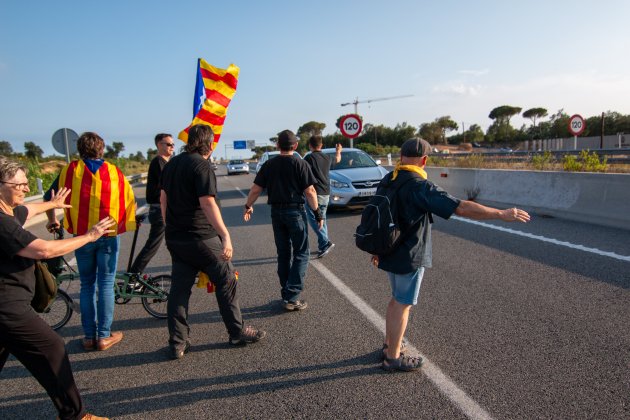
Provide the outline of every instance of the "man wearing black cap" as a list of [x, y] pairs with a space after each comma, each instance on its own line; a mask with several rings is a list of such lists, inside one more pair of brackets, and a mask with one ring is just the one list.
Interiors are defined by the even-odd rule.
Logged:
[[383, 347], [383, 369], [390, 371], [414, 371], [422, 366], [422, 358], [409, 355], [403, 345], [403, 338], [406, 328], [411, 306], [416, 305], [425, 268], [431, 268], [431, 229], [432, 213], [447, 220], [452, 214], [473, 219], [498, 219], [509, 222], [514, 221], [527, 222], [530, 218], [526, 211], [515, 208], [501, 210], [484, 206], [474, 202], [455, 198], [428, 180], [424, 170], [431, 147], [425, 140], [418, 138], [408, 139], [402, 146], [400, 161], [394, 170], [383, 178], [378, 188], [382, 194], [385, 189], [399, 186], [395, 199], [402, 200], [398, 206], [398, 222], [403, 237], [392, 252], [383, 256], [372, 256], [372, 263], [387, 272], [392, 290], [392, 297], [387, 308], [385, 341]]
[[281, 152], [279, 156], [266, 162], [256, 176], [245, 203], [244, 220], [249, 221], [253, 213], [253, 204], [266, 187], [271, 210], [272, 224], [277, 251], [278, 272], [284, 309], [288, 311], [306, 310], [307, 302], [299, 299], [304, 286], [304, 280], [309, 259], [309, 248], [307, 218], [304, 206], [304, 197], [306, 197], [307, 204], [314, 213], [320, 230], [324, 224], [318, 205], [316, 192], [313, 186], [316, 182], [308, 163], [292, 155], [297, 148], [298, 138], [289, 130], [285, 130], [278, 134], [277, 146]]

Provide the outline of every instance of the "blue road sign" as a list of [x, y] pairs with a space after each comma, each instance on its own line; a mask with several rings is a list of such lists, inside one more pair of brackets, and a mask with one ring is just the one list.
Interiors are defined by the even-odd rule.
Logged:
[[246, 149], [247, 144], [246, 140], [237, 140], [233, 142], [234, 144], [234, 149]]

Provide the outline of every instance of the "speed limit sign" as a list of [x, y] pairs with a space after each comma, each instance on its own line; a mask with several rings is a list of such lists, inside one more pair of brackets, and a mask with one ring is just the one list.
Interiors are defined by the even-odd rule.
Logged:
[[339, 126], [340, 126], [341, 134], [345, 137], [352, 139], [358, 137], [361, 132], [362, 128], [362, 121], [359, 115], [355, 114], [349, 114], [342, 117]]
[[580, 134], [585, 130], [586, 126], [585, 121], [582, 116], [576, 114], [572, 116], [571, 116], [569, 120], [569, 132], [575, 136], [581, 135]]

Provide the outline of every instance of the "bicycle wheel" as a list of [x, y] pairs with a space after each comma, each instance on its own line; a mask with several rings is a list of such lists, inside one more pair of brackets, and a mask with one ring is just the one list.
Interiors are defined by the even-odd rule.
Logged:
[[71, 317], [73, 312], [72, 305], [72, 300], [66, 292], [62, 290], [58, 290], [55, 300], [46, 308], [44, 312], [38, 315], [50, 326], [55, 330], [59, 329], [67, 323]]
[[145, 286], [142, 292], [143, 295], [148, 295], [141, 298], [142, 304], [145, 310], [152, 316], [159, 319], [165, 319], [167, 316], [167, 301], [171, 286], [172, 279], [170, 275], [160, 275], [149, 279], [145, 282], [157, 290], [153, 290], [150, 288]]

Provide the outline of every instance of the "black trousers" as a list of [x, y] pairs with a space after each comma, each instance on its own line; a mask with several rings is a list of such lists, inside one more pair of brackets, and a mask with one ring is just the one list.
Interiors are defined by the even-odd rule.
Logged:
[[0, 372], [4, 366], [10, 353], [13, 354], [30, 372], [43, 387], [49, 395], [59, 414], [59, 419], [81, 419], [85, 414], [82, 401], [74, 380], [64, 340], [45, 323], [30, 307], [26, 312], [8, 321], [0, 319]]
[[189, 339], [190, 328], [187, 320], [188, 318], [189, 301], [196, 276], [199, 271], [206, 273], [215, 285], [215, 293], [220, 313], [230, 337], [238, 338], [243, 328], [243, 323], [237, 291], [237, 283], [232, 263], [221, 260], [222, 244], [218, 236], [201, 241], [179, 241], [165, 240], [172, 257], [172, 282], [167, 304], [169, 339], [170, 346], [176, 348], [182, 348]]
[[150, 205], [149, 214], [148, 218], [151, 226], [148, 239], [131, 266], [131, 273], [142, 273], [150, 261], [158, 251], [164, 237], [165, 231], [165, 226], [159, 205]]

